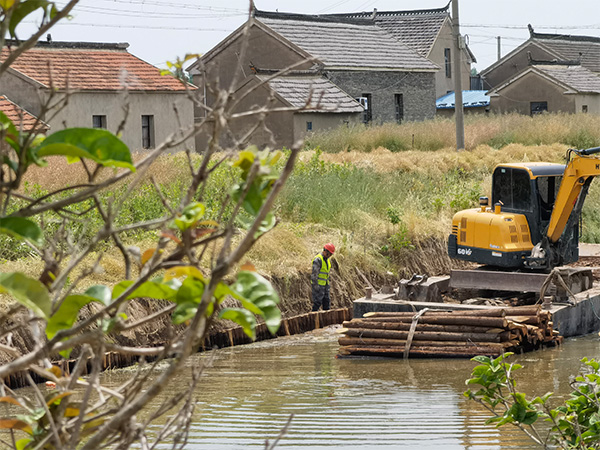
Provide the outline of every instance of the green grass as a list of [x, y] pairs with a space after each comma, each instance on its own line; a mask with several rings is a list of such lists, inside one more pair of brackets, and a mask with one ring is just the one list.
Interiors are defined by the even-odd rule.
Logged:
[[451, 170], [441, 177], [432, 174], [416, 173], [402, 171], [390, 172], [378, 172], [370, 168], [362, 168], [355, 165], [327, 163], [320, 159], [320, 153], [316, 152], [310, 161], [298, 163], [292, 176], [286, 185], [277, 203], [277, 212], [285, 221], [321, 223], [344, 230], [356, 231], [364, 227], [364, 214], [375, 217], [385, 222], [394, 223], [389, 218], [390, 207], [406, 220], [408, 216], [415, 215], [432, 220], [437, 220], [442, 212], [449, 215], [454, 211], [475, 205], [482, 191], [483, 173], [473, 176], [460, 169]]

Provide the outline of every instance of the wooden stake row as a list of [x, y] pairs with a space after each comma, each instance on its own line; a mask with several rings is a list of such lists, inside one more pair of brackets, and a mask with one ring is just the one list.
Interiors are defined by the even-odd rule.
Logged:
[[[256, 325], [256, 341], [271, 339], [278, 336], [294, 335], [335, 324], [339, 324], [352, 317], [352, 308], [343, 308], [326, 311], [313, 312], [287, 318], [281, 320], [281, 325], [275, 336], [271, 334], [264, 323]], [[243, 331], [241, 327], [237, 326], [233, 328], [210, 331], [203, 341], [198, 351], [202, 351], [250, 343], [251, 341]], [[130, 354], [121, 354], [117, 352], [108, 352], [103, 355], [103, 370], [121, 368], [136, 364], [139, 360], [139, 356]], [[10, 375], [3, 382], [12, 389], [28, 386], [27, 373], [23, 371]], [[60, 367], [64, 373], [69, 374], [75, 365], [76, 360], [57, 359], [51, 363]], [[46, 380], [33, 372], [29, 373], [37, 383], [42, 383]], [[88, 363], [83, 371], [84, 375], [91, 371], [91, 363]], [[152, 344], [157, 346], [166, 344], [163, 342], [153, 342]], [[146, 361], [153, 361], [154, 357], [145, 357]]]
[[341, 331], [339, 355], [344, 356], [437, 357], [472, 357], [478, 355], [497, 356], [507, 351], [520, 352], [529, 351], [545, 346], [554, 346], [562, 343], [562, 338], [553, 328], [550, 312], [542, 311], [539, 306], [524, 306], [462, 311], [450, 311], [428, 310], [417, 318], [415, 312], [397, 312], [393, 313], [379, 312], [368, 313], [362, 318], [344, 322]]

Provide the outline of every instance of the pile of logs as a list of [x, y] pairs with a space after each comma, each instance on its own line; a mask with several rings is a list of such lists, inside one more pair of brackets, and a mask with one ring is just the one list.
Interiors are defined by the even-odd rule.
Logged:
[[373, 312], [365, 314], [364, 318], [345, 321], [341, 330], [339, 356], [353, 355], [399, 357], [472, 357], [476, 355], [497, 356], [508, 351], [519, 353], [537, 349], [543, 346], [554, 346], [562, 343], [562, 338], [553, 327], [550, 312], [542, 311], [539, 306], [524, 306], [520, 307], [504, 307], [489, 309], [449, 311], [427, 309], [417, 312]]

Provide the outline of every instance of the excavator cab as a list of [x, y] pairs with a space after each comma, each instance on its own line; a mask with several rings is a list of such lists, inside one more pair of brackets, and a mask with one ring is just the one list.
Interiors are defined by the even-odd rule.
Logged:
[[[564, 171], [566, 165], [547, 163], [520, 163], [518, 164], [501, 164], [494, 169], [492, 180], [492, 207], [489, 207], [486, 196], [480, 199], [480, 207], [457, 212], [452, 221], [452, 230], [448, 242], [449, 257], [504, 268], [517, 269], [527, 267], [534, 245], [542, 240], [548, 227]], [[578, 223], [565, 230], [569, 247], [564, 249], [562, 264], [578, 260]]]

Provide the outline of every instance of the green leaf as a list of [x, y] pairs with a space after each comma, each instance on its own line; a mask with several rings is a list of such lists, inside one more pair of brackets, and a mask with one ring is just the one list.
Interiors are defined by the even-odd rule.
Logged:
[[256, 321], [255, 316], [246, 309], [238, 308], [223, 308], [219, 313], [219, 318], [233, 321], [241, 326], [245, 334], [249, 336], [253, 341], [256, 337], [255, 333]]
[[530, 411], [525, 414], [523, 419], [520, 422], [526, 425], [531, 425], [538, 420], [538, 413], [533, 411]]
[[527, 412], [525, 407], [522, 405], [518, 403], [514, 403], [511, 407], [507, 412], [507, 416], [508, 415], [518, 422], [522, 422], [524, 419]]
[[3, 163], [6, 164], [15, 174], [18, 170], [18, 163], [15, 161], [11, 160], [8, 156], [4, 156], [3, 159]]
[[78, 317], [80, 310], [86, 305], [93, 302], [100, 303], [106, 306], [111, 303], [111, 291], [107, 286], [99, 285], [95, 285], [86, 290], [84, 294], [78, 294], [67, 296], [62, 302], [59, 308], [49, 319], [46, 328], [46, 334], [48, 339], [52, 339], [59, 331], [71, 328], [76, 321]]
[[36, 223], [28, 219], [20, 217], [9, 217], [0, 217], [0, 232], [10, 235], [16, 238], [28, 240], [37, 246], [41, 246], [43, 243], [43, 235], [42, 231]]
[[65, 297], [57, 311], [49, 318], [46, 328], [46, 334], [48, 339], [52, 339], [59, 331], [71, 328], [77, 319], [81, 308], [90, 303], [95, 302], [105, 304], [106, 299], [104, 290], [100, 289], [105, 286], [96, 286], [91, 288], [91, 293], [95, 295], [100, 295], [100, 298], [91, 295], [87, 295], [89, 290], [85, 294], [81, 295], [76, 294]]
[[222, 282], [220, 282], [216, 287], [214, 293], [215, 298], [216, 298], [219, 303], [228, 295], [232, 296], [236, 295], [229, 286]]
[[23, 274], [18, 272], [11, 273], [0, 273], [0, 286], [9, 293], [20, 303], [34, 312], [39, 317], [48, 318], [51, 311], [51, 302], [47, 288], [38, 280], [30, 278]]
[[239, 167], [244, 173], [244, 179], [251, 167], [255, 159], [255, 153], [251, 149], [256, 149], [256, 147], [250, 147], [250, 149], [244, 150], [238, 153], [238, 159], [231, 165], [234, 167]]
[[88, 158], [104, 166], [129, 168], [131, 171], [135, 171], [132, 161], [130, 152], [127, 146], [118, 138], [107, 130], [99, 129], [77, 128], [71, 128], [59, 131], [49, 136], [34, 150], [39, 157], [54, 155], [61, 155], [66, 156], [75, 162], [80, 158]]
[[85, 295], [92, 297], [96, 299], [101, 303], [107, 306], [112, 302], [112, 296], [111, 291], [109, 287], [102, 285], [96, 285], [89, 288], [85, 291]]
[[481, 356], [476, 356], [470, 359], [473, 361], [478, 362], [482, 364], [489, 364], [491, 360], [490, 359], [489, 357], [483, 356], [479, 355]]
[[201, 302], [202, 296], [204, 292], [205, 286], [203, 282], [192, 277], [187, 277], [183, 282], [181, 286], [177, 292], [175, 298], [176, 303], [181, 304], [192, 303], [197, 305]]
[[0, 111], [0, 129], [5, 130], [6, 134], [14, 140], [16, 140], [18, 135], [18, 131], [16, 127], [12, 121], [8, 117], [5, 113]]
[[16, 37], [15, 32], [16, 28], [21, 22], [24, 18], [33, 12], [40, 8], [44, 9], [51, 3], [46, 0], [27, 0], [25, 1], [21, 1], [17, 8], [13, 10], [10, 20], [9, 26], [9, 30], [11, 37]]
[[246, 271], [240, 271], [235, 282], [231, 287], [232, 291], [236, 294], [234, 298], [250, 302], [254, 305], [259, 308], [270, 332], [275, 333], [279, 327], [281, 316], [280, 312], [276, 305], [279, 304], [279, 296], [270, 283], [263, 277], [256, 272]]
[[193, 202], [185, 206], [180, 216], [176, 217], [173, 222], [176, 227], [182, 231], [184, 231], [196, 225], [196, 223], [204, 216], [205, 210], [205, 206], [201, 203], [197, 202]]
[[[126, 299], [130, 299], [142, 297], [146, 297], [156, 299], [163, 299], [168, 300], [172, 299], [176, 292], [169, 283], [160, 283], [153, 281], [147, 281], [142, 284], [131, 293]], [[135, 283], [131, 280], [126, 280], [119, 283], [113, 288], [112, 299], [116, 299], [132, 285]]]
[[27, 446], [34, 441], [33, 440], [29, 438], [24, 438], [17, 441], [16, 442], [16, 450], [24, 450], [29, 447]]
[[600, 422], [600, 416], [598, 412], [593, 412], [590, 417], [589, 420], [590, 425], [593, 425]]
[[192, 319], [196, 315], [198, 304], [193, 302], [188, 302], [186, 303], [181, 303], [177, 305], [173, 313], [172, 319], [174, 324], [180, 324]]
[[254, 304], [262, 310], [262, 315], [268, 328], [271, 333], [276, 333], [279, 328], [281, 320], [281, 313], [277, 305], [270, 301], [263, 301], [259, 300]]

